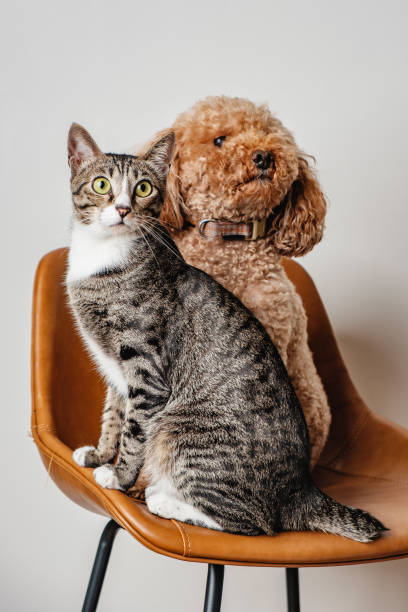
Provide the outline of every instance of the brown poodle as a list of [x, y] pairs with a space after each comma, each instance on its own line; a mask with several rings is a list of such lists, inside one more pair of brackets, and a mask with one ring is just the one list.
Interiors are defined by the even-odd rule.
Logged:
[[304, 155], [297, 146], [290, 132], [263, 106], [257, 106], [244, 98], [210, 97], [198, 103], [190, 110], [180, 115], [170, 129], [176, 133], [176, 151], [167, 185], [167, 194], [161, 218], [164, 224], [173, 228], [173, 235], [185, 259], [191, 264], [207, 272], [239, 298], [264, 325], [282, 356], [303, 409], [309, 429], [312, 466], [316, 463], [327, 439], [330, 422], [330, 411], [322, 384], [316, 370], [308, 344], [305, 312], [300, 298], [286, 275], [281, 262], [282, 256], [300, 256], [308, 252], [322, 237], [326, 207], [325, 199]]

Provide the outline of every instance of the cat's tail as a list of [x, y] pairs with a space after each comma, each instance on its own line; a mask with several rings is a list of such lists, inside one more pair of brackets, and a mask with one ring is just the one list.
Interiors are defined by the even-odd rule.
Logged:
[[380, 537], [383, 532], [388, 530], [380, 521], [364, 510], [346, 506], [341, 504], [321, 491], [313, 484], [308, 492], [294, 499], [283, 508], [281, 515], [281, 522], [284, 530], [305, 530], [320, 531], [339, 535], [364, 543], [372, 541]]

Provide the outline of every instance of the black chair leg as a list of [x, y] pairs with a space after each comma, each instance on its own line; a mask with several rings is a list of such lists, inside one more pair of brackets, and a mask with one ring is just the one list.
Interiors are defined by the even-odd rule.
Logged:
[[224, 566], [222, 565], [208, 564], [208, 570], [204, 608], [204, 612], [220, 612], [224, 577]]
[[288, 612], [300, 612], [299, 589], [299, 577], [298, 568], [286, 568], [286, 580], [287, 592]]
[[102, 533], [96, 555], [84, 602], [82, 608], [82, 612], [95, 612], [99, 598], [111, 552], [112, 547], [117, 531], [120, 527], [114, 520], [110, 520], [105, 527]]
[[[117, 532], [120, 527], [114, 520], [110, 520], [105, 527], [101, 536], [86, 594], [82, 610], [82, 612], [95, 612], [96, 610], [114, 540]], [[223, 588], [224, 574], [224, 565], [208, 564], [208, 571], [204, 607], [204, 612], [220, 612]], [[286, 580], [287, 592], [288, 612], [300, 612], [298, 568], [286, 568]]]

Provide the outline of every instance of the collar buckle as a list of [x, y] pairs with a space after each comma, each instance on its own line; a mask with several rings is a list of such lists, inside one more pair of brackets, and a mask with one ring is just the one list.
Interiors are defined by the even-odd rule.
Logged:
[[254, 241], [265, 236], [266, 230], [266, 219], [249, 221], [250, 222], [237, 222], [221, 221], [216, 219], [208, 218], [199, 222], [198, 228], [198, 232], [202, 237], [212, 238], [219, 237], [225, 240], [237, 239], [248, 241]]
[[198, 228], [198, 232], [201, 236], [205, 237], [205, 231], [207, 224], [211, 222], [216, 223], [218, 222], [214, 219], [208, 218], [209, 219], [205, 219], [199, 222]]
[[254, 220], [252, 223], [252, 233], [251, 237], [246, 238], [247, 241], [251, 241], [264, 237], [265, 233], [266, 223], [266, 219], [261, 219], [263, 220]]

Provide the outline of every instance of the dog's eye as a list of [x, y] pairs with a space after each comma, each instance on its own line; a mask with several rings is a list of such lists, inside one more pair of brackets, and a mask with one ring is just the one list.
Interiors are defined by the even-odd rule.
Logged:
[[223, 142], [226, 138], [226, 136], [221, 136], [214, 139], [213, 142], [215, 146], [220, 147], [222, 146]]

